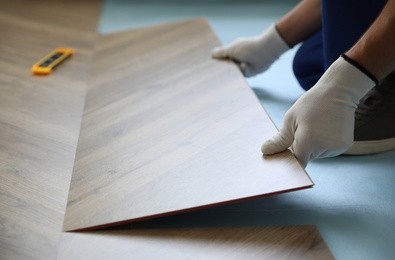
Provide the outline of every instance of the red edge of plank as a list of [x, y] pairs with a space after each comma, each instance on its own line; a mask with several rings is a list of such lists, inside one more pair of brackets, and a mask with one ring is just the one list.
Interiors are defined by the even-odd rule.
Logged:
[[88, 227], [86, 228], [71, 230], [64, 230], [64, 232], [81, 232], [97, 230], [131, 223], [134, 223], [147, 220], [174, 215], [205, 209], [220, 206], [226, 205], [239, 202], [270, 196], [301, 190], [311, 188], [315, 185], [313, 184], [304, 186], [298, 188], [285, 190], [277, 192], [270, 193], [262, 195], [258, 195], [239, 199], [232, 200], [224, 202], [217, 203], [190, 208], [186, 209], [173, 211], [164, 213], [147, 216], [129, 220], [125, 220], [106, 224]]

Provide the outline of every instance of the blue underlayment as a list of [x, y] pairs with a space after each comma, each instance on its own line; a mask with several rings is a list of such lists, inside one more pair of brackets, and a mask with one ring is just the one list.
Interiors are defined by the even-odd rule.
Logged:
[[[200, 211], [151, 221], [149, 226], [196, 226], [254, 226], [316, 224], [324, 239], [337, 259], [395, 259], [395, 151], [377, 155], [356, 157], [350, 156], [343, 156], [311, 162], [306, 169], [315, 183], [314, 188]], [[203, 16], [207, 17], [221, 40], [225, 44], [240, 36], [248, 36], [257, 34], [284, 15], [297, 1], [232, 1], [220, 0], [203, 2], [188, 0], [175, 2], [167, 1], [149, 1], [106, 0], [99, 29], [103, 33], [118, 31]], [[278, 127], [281, 125], [284, 114], [303, 92], [293, 76], [291, 66], [292, 58], [296, 48], [286, 54], [264, 74], [247, 80]]]

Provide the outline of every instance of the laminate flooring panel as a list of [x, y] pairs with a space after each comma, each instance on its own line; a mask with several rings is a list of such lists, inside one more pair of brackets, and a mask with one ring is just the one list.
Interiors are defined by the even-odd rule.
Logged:
[[166, 259], [274, 259], [334, 259], [329, 249], [314, 226], [285, 226], [283, 227], [236, 227], [228, 228], [220, 227], [216, 228], [158, 229], [102, 231], [96, 231], [77, 233], [69, 232], [62, 235], [58, 258], [59, 260], [78, 259]]
[[[314, 229], [286, 227], [278, 228], [263, 228], [160, 230], [130, 230], [104, 231], [85, 233], [62, 233], [61, 228], [77, 142], [92, 54], [92, 49], [96, 36], [97, 17], [100, 11], [100, 1], [44, 1], [0, 1], [0, 98], [0, 124], [2, 128], [0, 135], [0, 259], [106, 259], [119, 257], [125, 259], [129, 259], [137, 254], [142, 257], [162, 256], [154, 252], [163, 253], [169, 257], [200, 256], [220, 255], [232, 251], [232, 255], [252, 255], [244, 247], [251, 249], [259, 255], [264, 253], [257, 246], [266, 245], [265, 254], [277, 256], [292, 251], [292, 256], [301, 255], [327, 256], [328, 252], [326, 246]], [[45, 77], [35, 77], [30, 74], [30, 67], [39, 59], [53, 49], [62, 46], [76, 48], [77, 55], [63, 64], [52, 75]], [[180, 247], [183, 251], [177, 252]]]
[[221, 44], [205, 19], [194, 19], [181, 22], [100, 36], [95, 48], [92, 73], [87, 95], [63, 230], [85, 230], [99, 228], [197, 209], [215, 205], [310, 187], [313, 183], [290, 151], [266, 158], [260, 152], [261, 143], [277, 131], [271, 120], [235, 65], [230, 62], [211, 59], [210, 49]]
[[[57, 254], [57, 246], [60, 238], [77, 143], [90, 67], [90, 61], [96, 36], [97, 26], [101, 8], [101, 1], [90, 0], [80, 1], [41, 0], [37, 1], [23, 0], [16, 1], [0, 0], [0, 156], [0, 259], [55, 259]], [[31, 71], [32, 65], [57, 47], [71, 47], [76, 49], [76, 55], [57, 68], [52, 75], [44, 77], [32, 76]]]

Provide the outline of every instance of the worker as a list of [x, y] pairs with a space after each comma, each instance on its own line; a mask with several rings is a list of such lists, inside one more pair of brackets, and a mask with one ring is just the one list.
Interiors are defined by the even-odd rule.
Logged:
[[229, 45], [213, 49], [212, 58], [235, 60], [245, 76], [250, 77], [266, 71], [282, 54], [297, 44], [302, 43], [295, 55], [293, 63], [294, 73], [299, 83], [306, 91], [286, 113], [283, 124], [278, 133], [262, 145], [262, 154], [267, 155], [278, 153], [290, 148], [304, 167], [312, 159], [336, 156], [343, 153], [354, 154], [371, 154], [395, 149], [395, 0], [303, 0], [275, 24], [271, 26], [258, 36], [238, 39]]

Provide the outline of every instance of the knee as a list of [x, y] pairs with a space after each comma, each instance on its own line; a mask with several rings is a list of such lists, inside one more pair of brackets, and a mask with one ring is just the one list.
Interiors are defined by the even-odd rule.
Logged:
[[293, 62], [293, 71], [296, 78], [303, 89], [307, 90], [311, 88], [317, 82], [324, 72], [324, 61], [322, 49], [322, 41], [321, 34], [322, 33], [318, 32], [305, 41], [296, 53]]
[[307, 63], [300, 55], [296, 55], [293, 62], [293, 71], [296, 78], [298, 82], [303, 89], [307, 91], [308, 90], [315, 85], [315, 84], [323, 74], [322, 71], [318, 71], [314, 70], [314, 68], [311, 63]]

